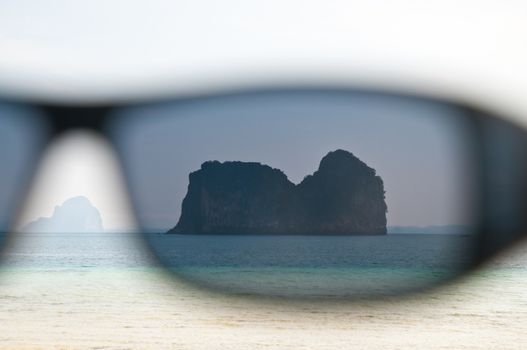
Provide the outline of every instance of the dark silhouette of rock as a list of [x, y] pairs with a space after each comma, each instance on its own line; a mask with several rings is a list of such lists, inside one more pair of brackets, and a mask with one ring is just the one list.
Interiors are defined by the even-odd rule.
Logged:
[[294, 185], [282, 171], [257, 163], [212, 161], [203, 163], [201, 169], [190, 174], [188, 191], [183, 201], [181, 214], [178, 224], [168, 233], [207, 234], [386, 234], [386, 207], [383, 182], [374, 170], [349, 152], [342, 150], [337, 150], [326, 155], [322, 160], [317, 171], [312, 175], [307, 176], [300, 184]]

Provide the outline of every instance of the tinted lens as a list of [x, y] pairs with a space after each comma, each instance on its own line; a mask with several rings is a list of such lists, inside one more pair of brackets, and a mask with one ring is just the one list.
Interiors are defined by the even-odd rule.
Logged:
[[264, 294], [286, 296], [325, 297], [389, 294], [425, 287], [456, 275], [472, 262], [473, 195], [475, 186], [470, 128], [464, 112], [452, 106], [414, 99], [343, 92], [318, 92], [310, 91], [243, 94], [123, 109], [111, 125], [127, 169], [138, 215], [151, 247], [162, 263], [178, 275], [207, 286], [235, 293]]
[[4, 103], [0, 102], [0, 162], [1, 166], [0, 189], [0, 244], [4, 241], [13, 219], [13, 217], [20, 201], [30, 176], [38, 154], [42, 146], [47, 131], [41, 119], [34, 110], [16, 105]]

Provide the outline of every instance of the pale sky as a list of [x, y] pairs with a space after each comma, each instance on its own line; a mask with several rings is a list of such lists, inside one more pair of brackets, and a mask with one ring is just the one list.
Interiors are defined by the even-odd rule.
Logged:
[[[125, 170], [135, 195], [139, 218], [147, 228], [169, 228], [174, 226], [179, 218], [182, 201], [188, 187], [188, 174], [198, 169], [203, 162], [210, 160], [235, 160], [260, 162], [282, 170], [292, 182], [297, 183], [316, 170], [323, 156], [336, 149], [347, 149], [377, 171], [384, 181], [388, 208], [388, 226], [468, 224], [470, 219], [466, 210], [470, 199], [471, 168], [464, 155], [466, 148], [461, 112], [446, 106], [395, 99], [375, 99], [370, 97], [332, 96], [328, 95], [296, 96], [269, 95], [259, 97], [239, 98], [183, 104], [169, 104], [125, 110], [112, 126], [125, 161]], [[55, 207], [72, 197], [86, 196], [100, 212], [104, 228], [109, 230], [132, 229], [137, 227], [121, 170], [112, 149], [104, 139], [91, 133], [79, 132], [64, 136], [51, 146], [40, 164], [34, 184], [29, 190], [25, 208], [15, 227], [20, 227], [38, 218], [51, 216]], [[11, 143], [15, 145], [21, 137], [14, 137]], [[22, 153], [25, 147], [15, 146]]]
[[[523, 67], [527, 57], [527, 46], [517, 44], [524, 39], [527, 4], [516, 0], [513, 7], [507, 2], [471, 0], [461, 3], [455, 0], [423, 2], [412, 0], [392, 2], [381, 0], [353, 2], [339, 0], [326, 2], [297, 0], [268, 2], [231, 0], [226, 2], [206, 1], [142, 1], [98, 0], [87, 2], [21, 0], [0, 3], [0, 91], [12, 93], [27, 91], [58, 100], [90, 96], [102, 97], [181, 92], [194, 89], [220, 88], [235, 83], [245, 85], [282, 82], [324, 82], [330, 84], [364, 83], [374, 85], [382, 84], [416, 90], [420, 92], [467, 98], [476, 102], [498, 106], [525, 124], [527, 72]], [[31, 215], [49, 215], [54, 205], [59, 204], [68, 196], [87, 195], [94, 202], [89, 193], [57, 190], [57, 194], [50, 197], [49, 204], [42, 203]], [[362, 152], [351, 150], [370, 165], [375, 162]], [[296, 170], [277, 164], [293, 179]], [[310, 173], [318, 160], [313, 160], [304, 168]], [[183, 171], [195, 170], [190, 166]]]
[[304, 82], [334, 84], [359, 84], [388, 86], [426, 93], [468, 99], [474, 102], [501, 108], [525, 124], [527, 70], [523, 69], [527, 58], [527, 45], [520, 45], [524, 42], [527, 3], [523, 1], [466, 0], [395, 1], [381, 0], [348, 1], [344, 0], [269, 0], [180, 0], [101, 0], [83, 1], [57, 0], [0, 1], [0, 92], [16, 94], [30, 93], [59, 100], [122, 97], [178, 93], [203, 89], [219, 89], [231, 86]]

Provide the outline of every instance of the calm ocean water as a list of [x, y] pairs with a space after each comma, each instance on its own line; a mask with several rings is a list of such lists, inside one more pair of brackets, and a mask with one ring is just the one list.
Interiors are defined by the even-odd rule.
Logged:
[[[205, 286], [233, 293], [289, 296], [336, 297], [355, 295], [363, 296], [394, 293], [421, 288], [453, 276], [466, 266], [471, 259], [470, 236], [448, 235], [421, 235], [417, 234], [376, 236], [239, 236], [177, 235], [147, 234], [147, 240], [160, 261], [178, 276]], [[47, 234], [24, 234], [24, 243], [7, 250], [3, 258], [5, 266], [30, 266], [45, 270], [62, 270], [124, 267], [129, 268], [147, 268], [155, 266], [155, 260], [135, 245], [122, 245], [123, 240], [131, 240], [145, 243], [141, 236], [126, 233], [70, 234]]]
[[78, 270], [98, 268], [143, 267], [153, 266], [153, 262], [145, 251], [137, 248], [137, 244], [123, 244], [123, 242], [129, 241], [137, 243], [142, 239], [138, 234], [122, 233], [27, 233], [22, 234], [16, 233], [13, 244], [5, 248], [1, 264], [7, 267], [28, 267], [51, 271], [70, 270]]
[[[523, 245], [494, 260], [486, 268], [471, 274], [467, 279], [433, 292], [395, 300], [383, 298], [375, 302], [343, 303], [273, 301], [269, 302], [207, 293], [181, 283], [173, 283], [159, 270], [136, 236], [125, 234], [31, 234], [18, 237], [6, 251], [0, 275], [0, 348], [15, 349], [76, 349], [97, 348], [120, 349], [287, 349], [291, 350], [356, 348], [361, 349], [524, 349], [527, 342], [527, 329], [523, 322], [527, 316], [527, 295], [524, 287], [527, 280], [527, 246]], [[257, 271], [255, 281], [273, 282], [277, 288], [305, 283], [311, 291], [320, 291], [326, 281], [346, 281], [360, 274], [360, 268], [333, 266], [322, 268], [290, 266], [283, 269], [255, 264], [245, 272]], [[214, 268], [200, 265], [189, 249], [196, 242], [196, 237], [155, 237], [174, 240], [189, 259], [188, 264], [179, 271], [197, 269], [207, 277], [219, 275], [221, 281], [236, 281], [245, 269], [225, 266]], [[327, 248], [315, 237], [299, 242], [297, 238], [283, 237], [279, 248], [273, 243], [270, 250], [278, 255], [277, 249], [292, 249], [297, 261], [303, 261], [297, 255], [309, 246], [311, 255]], [[407, 251], [401, 258], [399, 268], [387, 269], [372, 262], [367, 266], [381, 276], [383, 271], [396, 275], [407, 275], [404, 269], [415, 264], [416, 251]], [[207, 246], [223, 260], [224, 252], [244, 245], [242, 238], [233, 237], [227, 248], [228, 239]], [[375, 246], [378, 252], [394, 250], [395, 240], [399, 238], [411, 247], [419, 246], [411, 236], [389, 237]], [[379, 241], [383, 237], [351, 237], [347, 245], [358, 258], [368, 246], [366, 238]], [[463, 238], [429, 246], [428, 253], [444, 251], [453, 252]], [[264, 246], [265, 237], [259, 237], [260, 242], [255, 247]], [[261, 271], [268, 269], [270, 278], [265, 278]], [[429, 242], [437, 243], [438, 237], [429, 237]], [[241, 254], [242, 248], [230, 254]], [[281, 272], [284, 279], [276, 278]]]
[[161, 261], [177, 274], [202, 285], [235, 293], [264, 294], [268, 295], [314, 297], [366, 296], [380, 294], [390, 294], [420, 288], [452, 276], [469, 263], [471, 256], [470, 236], [413, 234], [409, 235], [362, 236], [278, 236], [170, 235], [150, 234], [148, 240]]

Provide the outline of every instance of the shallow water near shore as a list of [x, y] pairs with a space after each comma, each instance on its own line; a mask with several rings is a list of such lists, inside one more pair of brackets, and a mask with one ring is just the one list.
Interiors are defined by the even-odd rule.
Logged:
[[63, 248], [78, 241], [78, 237], [55, 239], [42, 235], [23, 235], [9, 247], [0, 272], [0, 349], [74, 349], [97, 348], [122, 349], [270, 349], [389, 349], [410, 348], [445, 349], [449, 348], [482, 349], [522, 349], [527, 343], [527, 328], [523, 325], [527, 315], [527, 294], [524, 287], [527, 280], [527, 250], [523, 247], [498, 259], [486, 268], [457, 283], [432, 292], [403, 299], [386, 299], [379, 302], [367, 301], [355, 303], [315, 302], [293, 302], [277, 300], [261, 300], [206, 292], [181, 282], [168, 279], [165, 272], [154, 264], [148, 253], [136, 242], [121, 234], [104, 243], [92, 237], [75, 249], [59, 254]]

